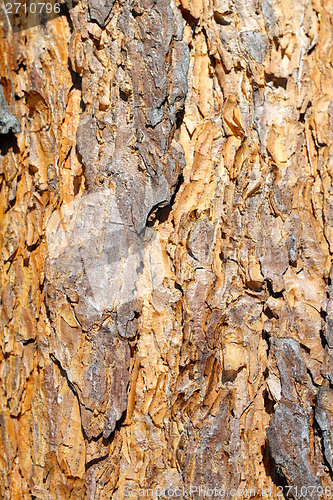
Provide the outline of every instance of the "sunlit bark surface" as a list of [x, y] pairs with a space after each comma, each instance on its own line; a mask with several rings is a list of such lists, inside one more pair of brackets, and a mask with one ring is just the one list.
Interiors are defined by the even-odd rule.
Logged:
[[328, 0], [119, 0], [106, 3], [84, 0], [72, 4], [68, 0], [59, 16], [44, 24], [13, 33], [1, 4], [0, 28], [1, 84], [0, 100], [1, 246], [0, 414], [0, 499], [79, 500], [157, 498], [156, 490], [176, 491], [179, 498], [200, 500], [204, 490], [215, 490], [214, 497], [235, 498], [333, 498], [333, 302], [331, 256], [333, 249], [333, 3]]

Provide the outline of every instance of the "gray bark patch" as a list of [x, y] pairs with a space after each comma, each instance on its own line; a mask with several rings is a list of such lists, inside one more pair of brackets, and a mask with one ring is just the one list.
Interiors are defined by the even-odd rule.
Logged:
[[3, 88], [0, 83], [0, 134], [7, 134], [11, 130], [15, 134], [21, 133], [21, 127], [19, 122], [17, 118], [12, 114], [8, 105], [5, 98]]
[[267, 39], [265, 35], [261, 33], [257, 32], [249, 31], [245, 31], [240, 34], [242, 40], [250, 54], [253, 59], [258, 63], [262, 63], [266, 55], [268, 47]]

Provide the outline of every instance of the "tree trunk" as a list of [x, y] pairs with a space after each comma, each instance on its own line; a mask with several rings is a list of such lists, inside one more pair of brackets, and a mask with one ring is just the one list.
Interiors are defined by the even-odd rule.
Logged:
[[333, 498], [333, 296], [331, 262], [333, 244], [333, 3], [327, 0], [149, 0], [66, 1], [58, 14], [29, 23], [22, 14], [7, 16], [5, 3], [1, 7], [1, 53], [0, 132], [1, 204], [0, 497], [4, 499], [63, 499], [209, 498]]

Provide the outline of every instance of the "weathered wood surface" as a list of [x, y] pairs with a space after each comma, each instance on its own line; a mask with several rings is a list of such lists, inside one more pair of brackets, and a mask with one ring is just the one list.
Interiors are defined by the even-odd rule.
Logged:
[[1, 249], [0, 450], [0, 497], [6, 499], [135, 499], [140, 488], [181, 488], [181, 498], [201, 499], [198, 487], [224, 489], [226, 498], [272, 498], [282, 491], [295, 498], [302, 485], [310, 498], [331, 498], [333, 463], [333, 302], [331, 262], [333, 239], [333, 4], [326, 0], [178, 0], [134, 0], [112, 1], [83, 0], [63, 7], [67, 14], [30, 29], [13, 34], [3, 14], [0, 27], [1, 81], [8, 109], [0, 94]]

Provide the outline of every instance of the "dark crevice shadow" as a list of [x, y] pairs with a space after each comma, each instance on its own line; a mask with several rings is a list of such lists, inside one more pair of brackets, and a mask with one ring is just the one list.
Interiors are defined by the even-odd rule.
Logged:
[[109, 455], [108, 453], [100, 457], [93, 459], [86, 463], [85, 467], [85, 471], [86, 471], [90, 468], [95, 465], [97, 465], [104, 461], [108, 459]]
[[175, 190], [172, 196], [169, 204], [162, 207], [157, 208], [158, 206], [152, 208], [148, 216], [147, 227], [153, 227], [156, 221], [160, 224], [165, 222], [168, 218], [171, 211], [172, 211], [176, 196], [180, 188], [184, 181], [183, 174], [180, 174]]
[[0, 134], [0, 154], [1, 156], [5, 156], [10, 150], [12, 150], [14, 154], [19, 154], [19, 149], [17, 143], [17, 139], [14, 133], [10, 130], [7, 134]]
[[[326, 458], [325, 454], [324, 437], [323, 432], [316, 420], [314, 417], [313, 422], [313, 427], [315, 434], [319, 437], [321, 445], [322, 460], [324, 465], [325, 465], [330, 472], [330, 476], [332, 477], [332, 473], [330, 465]], [[315, 407], [313, 407], [313, 410], [315, 414]]]
[[270, 279], [265, 279], [266, 284], [269, 295], [273, 297], [274, 298], [284, 298], [283, 296], [283, 292], [274, 292], [272, 287], [272, 283]]
[[[274, 459], [271, 454], [269, 444], [266, 438], [265, 444], [261, 447], [262, 457], [263, 462], [267, 477], [270, 477], [277, 489], [280, 487], [284, 492], [288, 484], [283, 474], [279, 472], [278, 468]], [[276, 498], [284, 498], [284, 495], [280, 495]], [[268, 496], [271, 497], [271, 495]]]
[[190, 12], [190, 11], [185, 9], [182, 5], [178, 5], [178, 9], [179, 9], [185, 21], [193, 28], [195, 28], [199, 21], [199, 19], [196, 19]]
[[282, 77], [277, 77], [274, 75], [265, 73], [265, 78], [267, 83], [273, 83], [273, 86], [276, 88], [282, 87], [285, 91], [286, 90], [288, 81], [288, 78]]

